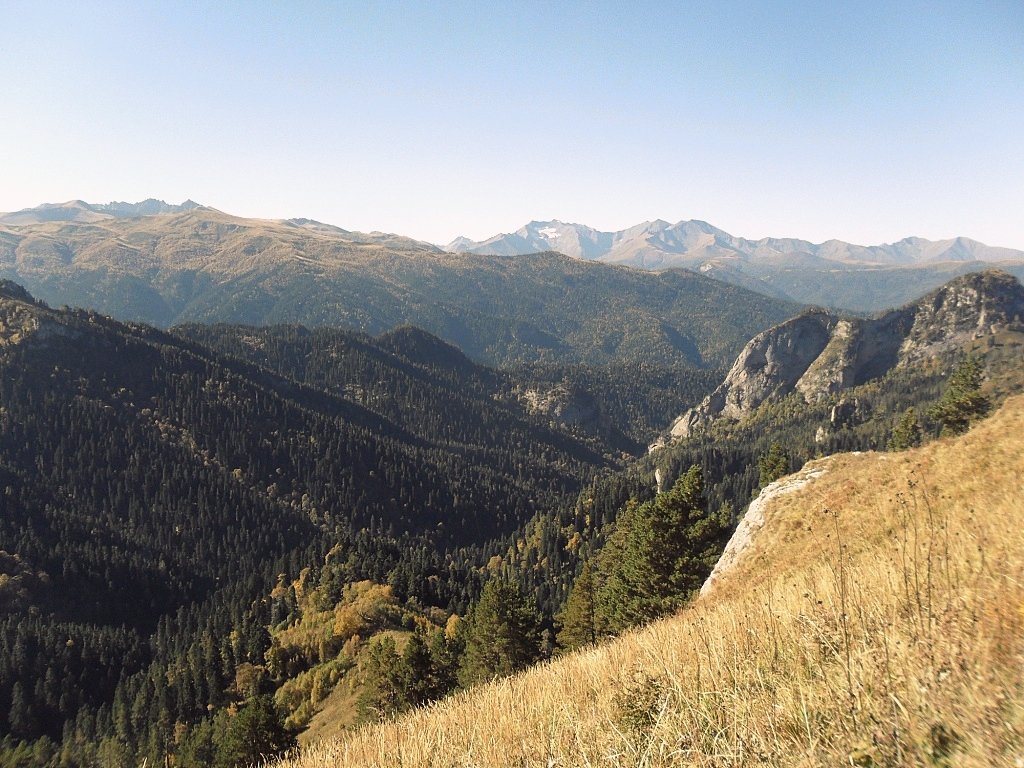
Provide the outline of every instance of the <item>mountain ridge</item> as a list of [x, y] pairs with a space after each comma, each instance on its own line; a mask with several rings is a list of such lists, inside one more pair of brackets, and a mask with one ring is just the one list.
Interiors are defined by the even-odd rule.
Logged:
[[183, 212], [204, 207], [189, 198], [176, 206], [154, 198], [148, 199], [134, 203], [115, 201], [103, 204], [88, 203], [80, 199], [54, 204], [45, 204], [8, 213], [0, 213], [0, 225], [19, 226], [50, 221], [74, 221], [89, 222], [100, 221], [112, 218], [131, 218]]
[[[556, 220], [545, 221], [533, 220], [514, 232], [496, 235], [480, 242], [460, 236], [445, 246], [446, 250], [484, 254], [524, 255], [527, 251], [519, 250], [525, 243], [536, 251], [554, 250], [576, 257], [649, 268], [690, 267], [705, 261], [711, 256], [753, 256], [766, 257], [802, 253], [832, 261], [886, 265], [944, 261], [1007, 260], [1024, 260], [1024, 251], [988, 245], [963, 236], [934, 241], [912, 235], [895, 242], [865, 246], [832, 239], [817, 243], [797, 238], [766, 237], [755, 240], [734, 236], [702, 220], [683, 220], [673, 223], [660, 219], [646, 221], [620, 231], [599, 231], [590, 226]], [[663, 259], [661, 264], [643, 261], [644, 255]]]
[[[223, 217], [272, 229], [279, 227], [313, 237], [333, 238], [341, 248], [381, 247], [388, 252], [477, 255], [514, 257], [552, 251], [586, 261], [627, 266], [648, 271], [686, 269], [781, 300], [871, 313], [901, 305], [959, 275], [998, 265], [1024, 280], [1024, 251], [990, 246], [963, 236], [935, 241], [913, 236], [891, 243], [863, 246], [832, 239], [817, 244], [800, 238], [766, 237], [755, 240], [734, 236], [698, 218], [674, 223], [656, 218], [613, 233], [559, 220], [531, 221], [518, 230], [479, 241], [460, 236], [443, 247], [398, 234], [377, 232], [363, 233], [307, 218], [245, 220], [187, 200], [179, 206], [150, 199], [137, 203], [92, 204], [80, 200], [44, 205], [0, 216], [0, 271], [2, 275], [3, 246], [26, 236], [42, 238], [34, 246], [43, 248], [45, 239], [61, 235], [59, 227], [47, 229], [45, 225], [57, 223], [101, 226], [199, 211], [208, 217]], [[130, 296], [150, 287], [137, 283], [104, 288]], [[252, 256], [266, 247], [256, 243], [238, 258], [240, 266], [252, 265]], [[292, 257], [315, 266], [318, 259], [291, 244]], [[137, 301], [158, 304], [167, 300], [165, 289], [162, 294]], [[32, 274], [5, 274], [29, 285], [33, 283]], [[175, 320], [149, 316], [137, 318], [165, 325]], [[72, 294], [73, 302], [111, 311]], [[74, 261], [73, 247], [63, 244], [63, 257]], [[249, 322], [246, 318], [217, 317], [224, 320]], [[31, 285], [40, 294], [46, 293], [42, 285]], [[129, 251], [133, 243], [121, 242]]]
[[256, 325], [299, 323], [310, 326], [337, 326], [375, 335], [411, 323], [459, 347], [475, 360], [487, 363], [558, 361], [599, 363], [657, 358], [699, 366], [724, 364], [752, 334], [794, 313], [799, 305], [768, 298], [689, 272], [648, 273], [619, 266], [592, 263], [549, 252], [526, 257], [450, 254], [422, 242], [384, 233], [355, 233], [304, 219], [280, 220], [244, 219], [205, 207], [165, 215], [84, 222], [51, 221], [19, 226], [0, 226], [0, 277], [14, 280], [51, 305], [85, 306], [116, 317], [166, 327], [185, 322], [223, 322]]
[[678, 417], [664, 436], [649, 447], [653, 452], [670, 441], [685, 438], [714, 424], [719, 418], [738, 422], [753, 413], [760, 405], [796, 392], [807, 402], [822, 399], [877, 378], [896, 367], [906, 365], [1007, 328], [1024, 328], [1024, 287], [1011, 275], [997, 269], [961, 276], [907, 306], [870, 318], [845, 318], [821, 309], [805, 312], [755, 336], [740, 353], [721, 385], [698, 405]]
[[812, 304], [869, 312], [899, 306], [959, 274], [999, 264], [1024, 279], [1024, 251], [990, 246], [963, 236], [936, 241], [911, 236], [890, 244], [861, 246], [834, 239], [817, 244], [797, 238], [766, 237], [756, 240], [736, 237], [702, 220], [683, 220], [674, 224], [658, 219], [615, 232], [601, 232], [584, 225], [553, 221], [532, 221], [514, 233], [498, 235], [478, 243], [461, 237], [448, 244], [445, 248], [465, 253], [523, 255], [534, 251], [554, 249], [576, 258], [626, 265], [645, 270], [689, 269], [772, 296]]

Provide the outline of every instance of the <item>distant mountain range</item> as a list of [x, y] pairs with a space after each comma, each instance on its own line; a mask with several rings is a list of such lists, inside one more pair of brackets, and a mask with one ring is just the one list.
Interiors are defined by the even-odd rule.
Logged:
[[91, 308], [123, 320], [135, 320], [166, 327], [185, 322], [223, 322], [259, 325], [286, 323], [337, 327], [377, 334], [404, 324], [416, 325], [459, 347], [475, 360], [493, 365], [531, 362], [591, 364], [653, 362], [669, 365], [714, 366], [727, 364], [753, 334], [794, 314], [800, 307], [680, 269], [655, 273], [586, 261], [550, 252], [526, 256], [485, 256], [447, 253], [432, 245], [397, 235], [353, 232], [307, 219], [273, 220], [244, 219], [200, 205], [158, 215], [119, 217], [96, 206], [74, 203], [61, 207], [63, 219], [48, 208], [18, 214], [25, 224], [0, 223], [0, 276], [20, 283], [49, 304]]
[[[0, 215], [0, 276], [17, 280], [48, 301], [96, 308], [116, 316], [165, 326], [184, 321], [289, 322], [346, 327], [376, 333], [406, 322], [422, 326], [488, 363], [550, 359], [608, 361], [622, 358], [622, 344], [640, 349], [667, 317], [643, 296], [655, 286], [688, 281], [677, 274], [684, 269], [783, 301], [869, 313], [904, 305], [960, 275], [996, 266], [1024, 280], [1024, 251], [988, 246], [964, 237], [935, 242], [911, 237], [892, 244], [865, 247], [834, 240], [819, 244], [788, 238], [743, 239], [701, 221], [651, 221], [615, 233], [557, 221], [531, 222], [518, 231], [479, 242], [460, 237], [443, 248], [399, 234], [357, 232], [307, 218], [268, 220], [238, 218], [187, 200], [178, 206], [151, 199], [136, 203], [91, 204], [78, 200]], [[591, 293], [581, 318], [587, 342], [566, 338], [581, 331], [573, 305], [589, 280]], [[623, 325], [621, 342], [585, 319], [596, 314]], [[641, 315], [623, 314], [611, 306], [636, 309]], [[607, 271], [612, 267], [632, 267], [634, 274]], [[650, 280], [643, 271], [676, 276]], [[711, 360], [717, 353], [706, 347], [699, 354]], [[481, 337], [480, 322], [492, 325]], [[647, 349], [665, 350], [660, 341]], [[618, 283], [633, 285], [622, 293]]]
[[722, 258], [769, 259], [802, 255], [828, 261], [879, 266], [899, 266], [954, 261], [991, 261], [1024, 260], [1024, 251], [989, 246], [964, 237], [939, 242], [910, 237], [893, 244], [861, 246], [835, 240], [819, 244], [792, 238], [765, 238], [754, 241], [736, 237], [703, 221], [693, 220], [671, 224], [663, 220], [648, 221], [618, 232], [602, 232], [583, 225], [554, 221], [533, 221], [511, 234], [500, 234], [479, 243], [460, 237], [448, 245], [446, 250], [481, 254], [512, 255], [552, 250], [579, 258], [648, 269], [679, 267], [694, 268]]
[[445, 249], [459, 253], [515, 255], [551, 250], [582, 259], [651, 270], [686, 268], [781, 298], [862, 311], [878, 311], [907, 301], [961, 273], [980, 270], [993, 263], [1005, 266], [1019, 276], [1024, 275], [1024, 251], [989, 246], [964, 237], [939, 241], [910, 237], [893, 244], [863, 246], [832, 240], [819, 244], [792, 238], [764, 238], [756, 241], [737, 237], [700, 220], [682, 221], [673, 224], [659, 219], [616, 232], [599, 231], [584, 225], [551, 221], [533, 221], [511, 234], [501, 234], [477, 243], [461, 236], [447, 245]]
[[150, 198], [137, 203], [113, 202], [102, 204], [92, 204], [79, 200], [75, 200], [57, 204], [45, 204], [16, 212], [0, 214], [0, 224], [18, 226], [53, 221], [95, 222], [115, 218], [130, 218], [188, 211], [202, 206], [189, 199], [179, 205], [173, 205], [160, 200]]

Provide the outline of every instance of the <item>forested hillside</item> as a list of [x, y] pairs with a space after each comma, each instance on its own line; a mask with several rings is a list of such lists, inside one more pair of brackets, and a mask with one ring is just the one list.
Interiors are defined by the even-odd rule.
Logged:
[[766, 508], [764, 523], [729, 571], [686, 610], [614, 641], [448, 699], [444, 703], [315, 746], [280, 764], [285, 768], [329, 766], [552, 765], [704, 766], [715, 760], [726, 764], [805, 765], [1013, 765], [1024, 748], [1019, 712], [1024, 705], [1022, 669], [1024, 551], [1019, 534], [1024, 508], [1019, 502], [1019, 478], [1024, 469], [1024, 401], [1018, 396], [966, 435], [900, 453], [837, 456], [817, 462]]
[[[7, 284], [0, 302], [3, 344], [0, 348], [0, 466], [4, 503], [0, 543], [4, 573], [1, 690], [6, 732], [19, 739], [92, 740], [116, 735], [120, 748], [156, 754], [174, 721], [186, 722], [230, 700], [227, 684], [241, 663], [263, 664], [271, 617], [258, 601], [284, 575], [321, 562], [329, 549], [342, 552], [343, 581], [391, 582], [395, 595], [463, 610], [480, 586], [465, 573], [489, 541], [509, 535], [537, 510], [566, 503], [593, 472], [610, 464], [593, 441], [585, 441], [527, 415], [515, 402], [503, 403], [473, 392], [474, 376], [481, 387], [489, 375], [460, 357], [415, 364], [416, 344], [441, 342], [418, 337], [391, 356], [377, 349], [381, 369], [402, 370], [400, 380], [420, 384], [415, 392], [390, 391], [392, 411], [380, 413], [342, 397], [143, 326], [125, 326], [86, 311], [52, 311]], [[444, 430], [426, 414], [447, 401], [453, 417]], [[191, 653], [188, 674], [152, 686]]]
[[285, 323], [336, 327], [376, 334], [410, 323], [460, 347], [472, 359], [492, 365], [540, 362], [560, 364], [656, 363], [696, 367], [726, 365], [751, 335], [793, 314], [799, 306], [682, 270], [658, 274], [586, 262], [551, 252], [518, 257], [445, 254], [435, 247], [402, 237], [351, 232], [307, 220], [268, 221], [234, 217], [207, 207], [177, 213], [86, 222], [44, 221], [0, 228], [0, 277], [16, 280], [50, 304], [89, 307], [123, 320], [136, 320], [162, 326], [191, 322], [261, 325]]
[[695, 404], [721, 380], [723, 371], [655, 361], [598, 366], [542, 364], [522, 365], [507, 369], [491, 369], [472, 363], [460, 350], [413, 326], [402, 326], [375, 338], [336, 329], [295, 326], [264, 327], [190, 324], [175, 327], [172, 332], [218, 351], [255, 364], [300, 383], [350, 400], [429, 441], [458, 439], [491, 446], [536, 442], [536, 429], [568, 429], [602, 451], [639, 453], [680, 409]]
[[966, 426], [1021, 386], [1022, 334], [1004, 326], [810, 403], [795, 395], [767, 400], [741, 421], [724, 421], [639, 460], [626, 461], [665, 411], [695, 404], [714, 384], [709, 371], [678, 370], [654, 365], [481, 367], [448, 343], [410, 326], [374, 337], [331, 329], [187, 325], [169, 332], [117, 322], [85, 310], [52, 310], [13, 284], [0, 285], [0, 477], [4, 512], [0, 529], [0, 701], [6, 714], [0, 764], [50, 766], [118, 765], [169, 760], [180, 766], [223, 766], [280, 750], [306, 729], [304, 741], [398, 713], [633, 626], [683, 605], [709, 571], [755, 489], [817, 456], [840, 450], [902, 448]]

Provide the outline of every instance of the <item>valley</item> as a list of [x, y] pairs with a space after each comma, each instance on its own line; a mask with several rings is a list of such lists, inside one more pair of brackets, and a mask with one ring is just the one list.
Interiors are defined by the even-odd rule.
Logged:
[[[684, 622], [711, 599], [695, 597], [759, 490], [803, 467], [846, 467], [844, 452], [868, 452], [880, 466], [961, 446], [947, 439], [1008, 402], [993, 424], [1010, 419], [1024, 385], [1024, 289], [1012, 275], [997, 269], [963, 275], [901, 307], [870, 317], [800, 307], [678, 269], [653, 273], [561, 255], [457, 255], [393, 235], [361, 235], [307, 220], [245, 221], [191, 203], [180, 207], [145, 203], [60, 206], [1, 225], [4, 271], [29, 285], [0, 279], [0, 703], [4, 712], [0, 765], [81, 767], [151, 763], [229, 768], [301, 742], [303, 765], [335, 759], [336, 750], [387, 764], [365, 744], [382, 734], [428, 765], [430, 738], [460, 742], [446, 718], [473, 700], [581, 663], [645, 643], [633, 628], [676, 612]], [[574, 692], [612, 722], [623, 740], [603, 750], [665, 750], [670, 740], [651, 707], [681, 718], [694, 716], [665, 685], [688, 691], [690, 675], [652, 682], [645, 662], [634, 679], [614, 678], [609, 696]], [[728, 592], [752, 555], [742, 554], [713, 594]], [[851, 750], [856, 729], [840, 730], [828, 748]], [[389, 728], [425, 728], [415, 748]], [[498, 756], [498, 741], [461, 748]], [[487, 683], [551, 661], [496, 688]], [[755, 543], [775, 534], [769, 511]], [[783, 739], [757, 747], [774, 755], [791, 742]], [[948, 492], [932, 477], [928, 500]], [[782, 548], [757, 557], [789, 557]]]
[[1024, 768], [1024, 76], [1024, 3], [430, 3], [69, 3], [1, 2], [0, 237], [0, 768]]
[[843, 454], [809, 464], [806, 484], [776, 497], [766, 508], [764, 524], [728, 571], [682, 612], [620, 638], [449, 699], [438, 705], [313, 747], [279, 765], [300, 768], [338, 764], [426, 766], [467, 762], [477, 766], [601, 764], [667, 766], [707, 764], [708, 756], [731, 763], [861, 765], [893, 764], [1012, 765], [1021, 749], [1021, 575], [1024, 564], [1018, 536], [1006, 534], [1022, 524], [1019, 499], [1024, 401], [1018, 396], [967, 435], [902, 453]]

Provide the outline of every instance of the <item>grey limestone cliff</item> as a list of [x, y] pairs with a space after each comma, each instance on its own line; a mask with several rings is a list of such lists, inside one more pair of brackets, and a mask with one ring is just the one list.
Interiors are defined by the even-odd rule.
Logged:
[[719, 419], [741, 421], [765, 402], [797, 392], [809, 403], [880, 377], [894, 367], [927, 358], [1020, 322], [1024, 316], [1024, 289], [1014, 277], [997, 269], [961, 276], [912, 304], [872, 318], [843, 318], [821, 310], [811, 310], [757, 335], [746, 345], [720, 386], [702, 402], [676, 419], [666, 434], [651, 446], [651, 450], [699, 431]]

